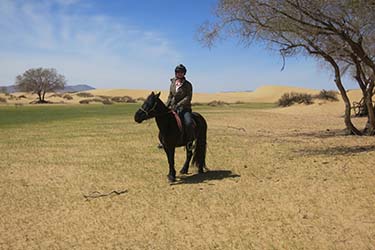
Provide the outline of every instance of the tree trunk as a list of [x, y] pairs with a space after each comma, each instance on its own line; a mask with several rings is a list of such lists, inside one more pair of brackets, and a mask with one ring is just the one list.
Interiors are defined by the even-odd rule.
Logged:
[[41, 103], [42, 101], [44, 104], [45, 100], [45, 93], [47, 92], [43, 91]]
[[368, 121], [366, 127], [366, 134], [371, 135], [375, 135], [375, 116], [374, 109], [372, 101], [372, 94], [374, 86], [370, 86], [367, 90], [365, 95], [364, 96], [364, 101], [367, 109]]
[[351, 104], [349, 98], [341, 80], [341, 75], [340, 70], [337, 64], [332, 57], [326, 54], [323, 54], [323, 57], [331, 64], [334, 69], [335, 75], [335, 81], [336, 85], [339, 90], [345, 104], [345, 116], [344, 120], [348, 133], [356, 135], [362, 135], [362, 133], [355, 127], [351, 121]]
[[362, 135], [362, 133], [355, 127], [351, 121], [351, 106], [350, 101], [344, 88], [342, 84], [341, 79], [337, 79], [336, 77], [335, 82], [340, 92], [342, 97], [345, 104], [345, 109], [344, 122], [346, 126], [346, 128], [349, 134], [360, 135]]
[[42, 96], [41, 92], [37, 92], [39, 99], [39, 101], [37, 102], [42, 103]]

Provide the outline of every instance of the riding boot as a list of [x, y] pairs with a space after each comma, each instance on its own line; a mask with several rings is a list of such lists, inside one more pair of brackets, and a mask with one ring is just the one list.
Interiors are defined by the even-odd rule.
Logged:
[[192, 118], [191, 109], [186, 109], [181, 112], [184, 121], [185, 129], [185, 136], [187, 144], [186, 143], [188, 152], [189, 151], [192, 151], [194, 147], [193, 145], [194, 137], [193, 119]]
[[194, 143], [193, 145], [194, 137], [194, 132], [192, 127], [191, 126], [187, 126], [186, 128], [186, 132], [184, 133], [186, 133], [187, 149], [188, 151], [192, 151], [194, 148]]

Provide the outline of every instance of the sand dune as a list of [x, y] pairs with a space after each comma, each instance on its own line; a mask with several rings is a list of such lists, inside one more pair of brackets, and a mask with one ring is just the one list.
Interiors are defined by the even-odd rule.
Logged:
[[[319, 93], [319, 90], [315, 90], [306, 88], [293, 87], [287, 86], [280, 86], [268, 85], [257, 88], [254, 92], [232, 92], [210, 93], [194, 93], [193, 98], [193, 102], [208, 102], [218, 100], [231, 103], [240, 102], [262, 102], [269, 103], [276, 102], [284, 93], [293, 92], [300, 92], [304, 93], [315, 94]], [[122, 96], [126, 95], [135, 98], [144, 97], [148, 96], [152, 92], [149, 90], [142, 90], [120, 89], [95, 89], [97, 90], [87, 91], [95, 95]], [[161, 98], [165, 101], [168, 96], [168, 90], [161, 90]]]
[[[258, 88], [252, 92], [232, 92], [210, 93], [194, 93], [193, 98], [193, 102], [198, 103], [207, 103], [216, 100], [230, 103], [243, 102], [251, 102], [274, 103], [285, 93], [296, 92], [312, 94], [316, 94], [320, 92], [317, 90], [297, 87], [285, 86], [266, 85]], [[129, 96], [135, 99], [147, 97], [151, 92], [151, 90], [121, 89], [95, 89], [97, 90], [86, 91], [96, 96], [107, 96], [111, 97], [118, 96]], [[8, 104], [27, 104], [37, 99], [37, 95], [28, 93], [18, 92], [20, 93], [13, 93], [10, 97], [0, 93], [0, 97], [5, 98]], [[52, 93], [47, 93], [45, 99], [56, 103], [61, 102], [68, 104], [76, 104], [80, 101], [86, 98], [78, 96], [77, 93], [69, 94], [73, 99], [69, 100], [56, 96]], [[351, 90], [347, 92], [352, 102], [360, 100], [361, 96], [361, 92], [358, 90]], [[166, 102], [168, 95], [168, 90], [154, 90], [156, 92], [161, 91], [161, 99]], [[342, 102], [337, 103], [331, 103], [332, 109], [335, 106], [339, 106], [341, 111]], [[320, 106], [324, 102], [316, 102], [316, 105]], [[23, 95], [27, 98], [18, 98]], [[287, 108], [286, 110], [291, 108]]]

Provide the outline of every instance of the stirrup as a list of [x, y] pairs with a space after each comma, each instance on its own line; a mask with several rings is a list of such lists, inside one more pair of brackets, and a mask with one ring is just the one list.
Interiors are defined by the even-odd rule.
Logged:
[[193, 151], [195, 147], [195, 145], [193, 141], [189, 142], [188, 142], [186, 146], [187, 150], [189, 151]]

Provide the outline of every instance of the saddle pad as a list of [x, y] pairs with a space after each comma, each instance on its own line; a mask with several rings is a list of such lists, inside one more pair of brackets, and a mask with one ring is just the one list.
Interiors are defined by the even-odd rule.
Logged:
[[172, 111], [172, 115], [173, 114], [175, 118], [180, 131], [183, 132], [183, 127], [182, 122], [178, 114], [174, 111]]

